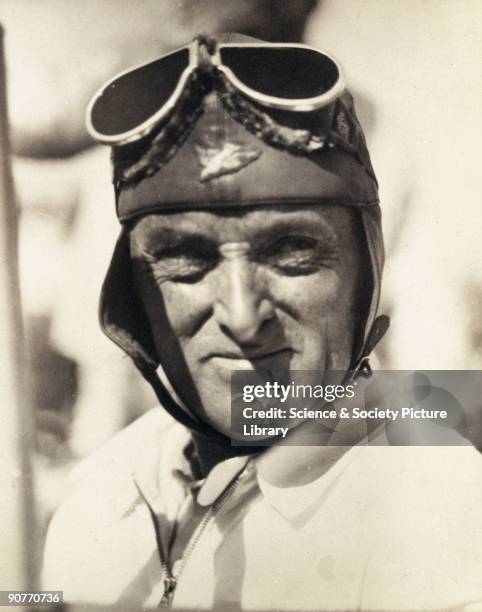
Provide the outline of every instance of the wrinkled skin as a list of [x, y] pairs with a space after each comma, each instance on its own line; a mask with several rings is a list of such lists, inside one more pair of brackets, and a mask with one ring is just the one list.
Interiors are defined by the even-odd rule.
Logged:
[[221, 432], [230, 435], [230, 370], [235, 369], [267, 369], [272, 371], [330, 369], [347, 370], [350, 364], [356, 327], [360, 314], [362, 243], [354, 210], [342, 206], [312, 205], [290, 206], [252, 208], [234, 211], [218, 209], [147, 215], [136, 223], [129, 234], [134, 281], [150, 323], [156, 348], [163, 368], [181, 399], [195, 412]]

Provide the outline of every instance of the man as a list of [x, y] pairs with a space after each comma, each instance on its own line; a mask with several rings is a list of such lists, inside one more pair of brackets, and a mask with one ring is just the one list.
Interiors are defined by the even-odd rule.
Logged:
[[452, 606], [473, 606], [482, 600], [480, 550], [482, 535], [478, 513], [482, 496], [473, 486], [481, 476], [480, 459], [474, 449], [364, 447], [357, 434], [342, 446], [286, 446], [276, 442], [268, 449], [231, 445], [230, 383], [232, 369], [278, 374], [296, 370], [344, 373], [344, 383], [369, 370], [366, 358], [387, 328], [387, 317], [377, 317], [383, 254], [377, 183], [350, 95], [345, 88], [340, 68], [328, 55], [299, 45], [274, 45], [229, 38], [230, 44], [201, 37], [190, 46], [110, 81], [90, 107], [90, 130], [98, 140], [112, 145], [117, 208], [122, 230], [104, 286], [101, 305], [101, 323], [108, 336], [128, 353], [156, 393], [161, 404], [119, 434], [81, 467], [75, 489], [52, 520], [45, 553], [44, 586], [64, 591], [66, 600], [134, 607], [271, 610], [380, 609], [439, 609]]

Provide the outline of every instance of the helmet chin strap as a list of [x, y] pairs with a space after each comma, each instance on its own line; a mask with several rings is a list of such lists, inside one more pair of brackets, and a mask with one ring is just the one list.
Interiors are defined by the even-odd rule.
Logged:
[[186, 407], [182, 407], [177, 399], [177, 395], [168, 389], [161, 379], [156, 369], [142, 372], [145, 378], [151, 385], [162, 407], [176, 420], [189, 429], [197, 433], [214, 439], [223, 445], [230, 445], [230, 439], [222, 434], [206, 423], [196, 418]]
[[374, 321], [369, 332], [359, 356], [345, 378], [345, 383], [353, 381], [360, 377], [366, 378], [370, 378], [372, 374], [372, 370], [369, 361], [369, 357], [375, 347], [383, 337], [389, 328], [390, 320], [387, 315], [379, 315]]
[[[166, 382], [166, 376], [161, 366], [156, 370], [143, 371], [144, 378], [149, 382], [155, 393], [161, 406], [176, 420], [186, 427], [194, 434], [196, 434], [198, 439], [208, 439], [210, 443], [215, 444], [219, 447], [234, 450], [230, 438], [218, 431], [210, 425], [195, 417], [185, 404], [180, 399], [169, 381]], [[248, 446], [239, 446], [234, 454], [239, 455], [253, 454], [259, 452], [265, 448], [250, 445]]]

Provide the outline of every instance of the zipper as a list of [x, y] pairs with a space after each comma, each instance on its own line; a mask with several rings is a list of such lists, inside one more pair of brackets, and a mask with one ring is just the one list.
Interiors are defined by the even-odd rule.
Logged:
[[137, 483], [134, 481], [139, 493], [146, 504], [153, 520], [163, 577], [164, 587], [164, 592], [158, 607], [161, 608], [171, 608], [178, 582], [188, 560], [209, 523], [236, 489], [249, 462], [249, 460], [243, 468], [230, 483], [223, 492], [207, 510], [191, 538], [180, 561], [177, 565], [177, 570], [174, 574], [169, 565], [167, 557], [161, 540], [159, 527], [156, 516]]
[[175, 589], [177, 585], [177, 579], [172, 575], [164, 578], [164, 593], [159, 605], [160, 608], [170, 608], [174, 594]]
[[188, 560], [209, 523], [233, 493], [239, 483], [241, 474], [244, 472], [245, 466], [241, 472], [234, 479], [206, 512], [200, 522], [189, 542], [184, 554], [178, 566], [175, 576], [170, 569], [162, 547], [159, 548], [161, 554], [160, 555], [164, 573], [164, 593], [159, 605], [160, 608], [170, 608], [172, 604], [173, 599], [178, 582]]

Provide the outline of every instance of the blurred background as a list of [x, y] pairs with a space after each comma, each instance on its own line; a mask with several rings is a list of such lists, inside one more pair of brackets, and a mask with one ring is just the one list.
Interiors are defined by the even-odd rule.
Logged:
[[[377, 352], [378, 367], [389, 369], [480, 369], [482, 364], [482, 213], [480, 207], [482, 2], [474, 0], [199, 0], [0, 0], [0, 21], [3, 25], [13, 173], [19, 220], [19, 272], [31, 381], [35, 447], [32, 464], [39, 532], [32, 550], [38, 551], [50, 516], [68, 489], [68, 475], [75, 464], [156, 402], [152, 392], [120, 350], [103, 337], [97, 325], [97, 305], [101, 285], [118, 232], [111, 182], [108, 150], [93, 145], [84, 128], [84, 110], [91, 96], [113, 74], [184, 44], [199, 32], [237, 31], [269, 40], [301, 40], [332, 52], [344, 66], [368, 140], [372, 160], [380, 182], [387, 255], [382, 310], [392, 317], [392, 328]], [[480, 412], [469, 415], [474, 439], [482, 434]], [[38, 568], [40, 553], [35, 552], [34, 566]]]

